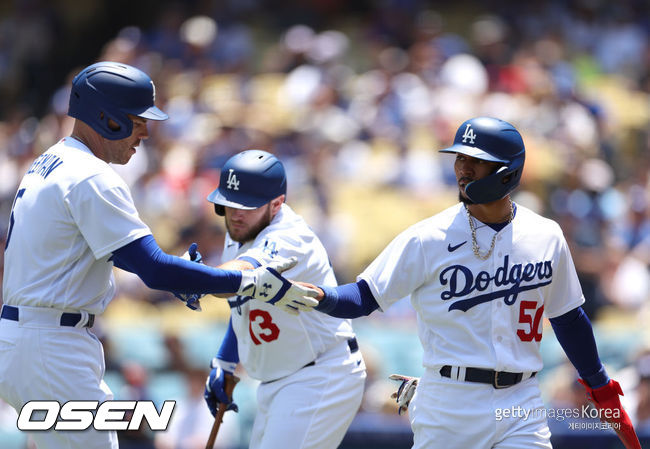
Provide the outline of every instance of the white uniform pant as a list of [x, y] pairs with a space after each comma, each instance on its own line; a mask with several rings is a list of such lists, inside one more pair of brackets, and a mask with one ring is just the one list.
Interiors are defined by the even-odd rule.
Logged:
[[[113, 394], [103, 380], [105, 367], [103, 348], [98, 338], [86, 328], [59, 326], [55, 309], [45, 309], [20, 307], [20, 322], [0, 319], [0, 397], [19, 412], [28, 400], [55, 400], [62, 404], [70, 400], [96, 400], [102, 402], [113, 398]], [[116, 431], [95, 431], [92, 426], [87, 431], [38, 431], [29, 433], [39, 449], [117, 449], [118, 445]]]
[[360, 351], [351, 353], [346, 342], [342, 342], [333, 349], [320, 356], [314, 365], [303, 368], [288, 376], [272, 382], [259, 384], [257, 395], [258, 408], [252, 431], [249, 449], [336, 449], [342, 440], [361, 403], [366, 375], [364, 363]]
[[497, 389], [487, 384], [459, 381], [443, 377], [434, 369], [427, 369], [420, 380], [414, 397], [409, 407], [409, 414], [414, 435], [414, 449], [516, 449], [551, 448], [549, 429], [537, 379], [533, 377], [507, 388]]

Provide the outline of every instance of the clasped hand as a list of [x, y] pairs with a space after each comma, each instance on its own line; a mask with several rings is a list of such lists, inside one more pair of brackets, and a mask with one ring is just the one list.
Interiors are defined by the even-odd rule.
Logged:
[[251, 270], [242, 271], [242, 280], [237, 295], [250, 296], [256, 299], [273, 305], [293, 315], [298, 315], [300, 311], [309, 311], [319, 304], [315, 298], [319, 294], [316, 290], [292, 283], [280, 274], [295, 266], [298, 261], [296, 257], [275, 260], [267, 265]]

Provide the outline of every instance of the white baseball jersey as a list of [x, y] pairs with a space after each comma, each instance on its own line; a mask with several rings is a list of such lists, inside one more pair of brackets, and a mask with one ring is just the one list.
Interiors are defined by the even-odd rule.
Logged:
[[35, 160], [21, 182], [11, 213], [4, 269], [3, 292], [4, 303], [10, 305], [55, 308], [65, 310], [82, 310], [96, 314], [102, 313], [114, 294], [113, 263], [108, 261], [112, 251], [152, 232], [138, 216], [128, 187], [109, 165], [92, 154], [88, 148], [76, 139], [67, 136]]
[[[250, 376], [263, 382], [278, 379], [293, 373], [314, 360], [325, 351], [354, 336], [350, 321], [332, 317], [318, 312], [301, 313], [297, 316], [291, 315], [274, 306], [250, 297], [235, 296], [228, 299], [230, 305], [233, 329], [237, 337], [240, 362]], [[247, 242], [241, 246], [226, 235], [223, 256], [223, 262], [248, 256], [261, 264], [266, 264], [276, 257], [288, 258], [294, 256], [298, 258], [298, 265], [283, 273], [285, 277], [319, 285], [336, 286], [336, 280], [325, 249], [318, 238], [301, 217], [296, 214], [288, 205], [284, 204], [268, 226], [262, 230], [253, 241]]]
[[[584, 299], [567, 244], [558, 224], [518, 205], [515, 219], [499, 232], [492, 254], [485, 262], [476, 257], [472, 249], [472, 236], [465, 208], [460, 203], [412, 226], [397, 236], [359, 277], [367, 282], [380, 307], [384, 310], [394, 302], [410, 294], [413, 307], [417, 310], [419, 334], [424, 350], [423, 363], [427, 369], [445, 365], [493, 369], [498, 371], [521, 372], [539, 371], [543, 366], [539, 350], [542, 333], [542, 316], [557, 317], [581, 305]], [[483, 253], [489, 249], [495, 230], [475, 220], [477, 241]]]

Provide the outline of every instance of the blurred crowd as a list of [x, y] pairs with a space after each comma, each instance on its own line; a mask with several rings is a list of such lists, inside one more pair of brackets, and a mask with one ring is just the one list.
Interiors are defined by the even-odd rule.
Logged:
[[[445, 6], [419, 0], [363, 2], [353, 10], [342, 1], [289, 2], [293, 15], [277, 17], [290, 8], [269, 0], [160, 2], [147, 27], [136, 24], [123, 27], [90, 60], [69, 69], [69, 77], [52, 91], [41, 114], [28, 107], [31, 96], [17, 80], [37, 79], [52, 42], [33, 35], [53, 35], [53, 22], [18, 8], [14, 14], [0, 18], [0, 86], [14, 86], [11, 105], [3, 101], [0, 119], [0, 236], [5, 237], [12, 203], [19, 181], [33, 159], [71, 131], [71, 119], [66, 116], [70, 81], [81, 68], [97, 60], [115, 60], [137, 66], [152, 76], [156, 86], [156, 104], [169, 114], [170, 120], [150, 124], [150, 138], [144, 142], [128, 165], [114, 167], [130, 185], [138, 210], [163, 249], [179, 255], [195, 240], [207, 264], [218, 265], [224, 233], [223, 224], [205, 198], [217, 185], [220, 166], [233, 154], [247, 148], [264, 149], [280, 156], [288, 170], [288, 203], [304, 215], [325, 244], [340, 282], [350, 282], [399, 230], [456, 202], [457, 193], [451, 160], [436, 151], [450, 143], [459, 124], [473, 115], [495, 116], [513, 123], [522, 133], [528, 151], [523, 180], [514, 200], [559, 222], [569, 242], [587, 301], [584, 308], [596, 326], [617, 325], [638, 338], [615, 368], [631, 368], [630, 387], [636, 391], [635, 415], [641, 427], [650, 428], [650, 367], [646, 350], [650, 344], [644, 329], [650, 317], [650, 4], [642, 0], [593, 0], [512, 2], [492, 0], [481, 2], [461, 1]], [[138, 280], [118, 272], [119, 296], [159, 305], [176, 300], [170, 295], [146, 289]], [[388, 323], [414, 319], [407, 302], [374, 319]], [[194, 368], [182, 368], [190, 386]], [[33, 39], [13, 39], [14, 31]]]

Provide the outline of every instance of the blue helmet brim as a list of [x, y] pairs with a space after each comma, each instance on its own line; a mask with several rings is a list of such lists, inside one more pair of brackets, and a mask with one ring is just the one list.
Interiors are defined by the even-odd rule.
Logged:
[[147, 119], [152, 120], [161, 121], [166, 120], [169, 118], [167, 114], [156, 106], [152, 106], [143, 112], [134, 115]]

